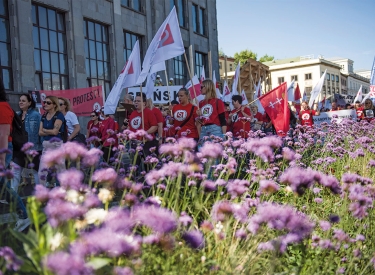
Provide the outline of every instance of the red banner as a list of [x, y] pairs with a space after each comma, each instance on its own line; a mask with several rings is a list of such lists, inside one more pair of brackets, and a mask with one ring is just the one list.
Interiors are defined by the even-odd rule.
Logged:
[[63, 90], [55, 90], [49, 91], [51, 90], [40, 91], [40, 95], [42, 104], [46, 97], [46, 96], [50, 96], [63, 97], [69, 99], [71, 106], [71, 111], [75, 113], [78, 116], [89, 116], [93, 110], [100, 111], [102, 106], [104, 105], [104, 97], [101, 85], [96, 87], [92, 87], [75, 89]]

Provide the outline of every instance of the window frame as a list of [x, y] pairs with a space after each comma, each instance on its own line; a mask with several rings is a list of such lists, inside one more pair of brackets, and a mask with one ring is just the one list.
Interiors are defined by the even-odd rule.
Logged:
[[[138, 12], [143, 14], [145, 13], [144, 8], [144, 0], [120, 0], [120, 5], [123, 7], [127, 8], [136, 12]], [[134, 6], [134, 1], [138, 1], [139, 5], [139, 9], [135, 9]], [[124, 3], [125, 1], [129, 4]]]
[[[185, 86], [188, 81], [188, 77], [186, 59], [185, 61], [184, 55], [180, 55], [180, 56], [175, 57], [171, 60], [173, 60], [174, 83], [174, 85], [181, 85]], [[185, 53], [188, 54], [188, 49], [185, 48]]]
[[[170, 9], [171, 11], [174, 5], [176, 8], [177, 17], [179, 22], [179, 26], [183, 28], [188, 29], [188, 20], [186, 14], [186, 0], [170, 0]], [[182, 24], [181, 22], [181, 17], [183, 20]], [[173, 2], [173, 6], [172, 4]]]
[[307, 80], [311, 80], [312, 78], [312, 74], [310, 73], [306, 73], [305, 76], [305, 82]]
[[[36, 3], [32, 3], [32, 17], [34, 52], [34, 66], [35, 70], [34, 79], [36, 88], [42, 90], [62, 90], [69, 89], [69, 73], [68, 58], [66, 21], [65, 18], [66, 12]], [[42, 31], [48, 38], [45, 43], [48, 43], [48, 47], [44, 48], [41, 35]], [[43, 8], [46, 16], [45, 20], [39, 14]], [[44, 57], [48, 57], [48, 68], [43, 68], [47, 66]], [[50, 37], [55, 34], [55, 46], [52, 44], [54, 40]], [[58, 77], [59, 85], [55, 87], [56, 82], [56, 77]], [[35, 18], [36, 22], [33, 22], [33, 13], [35, 10]], [[36, 30], [37, 32], [37, 43], [34, 39]], [[47, 83], [45, 76], [49, 75], [49, 83]], [[58, 69], [52, 64], [54, 60], [57, 64]], [[52, 12], [54, 15], [54, 20], [50, 18]], [[56, 49], [51, 49], [51, 44], [53, 45]], [[43, 26], [44, 22], [48, 25]], [[41, 23], [40, 20], [46, 21]], [[52, 26], [51, 27], [51, 23], [56, 25]]]
[[[108, 25], [86, 18], [83, 18], [84, 24], [84, 33], [85, 53], [85, 57], [86, 79], [88, 87], [98, 86], [102, 85], [106, 96], [109, 94], [111, 87], [111, 63], [109, 45], [110, 45], [109, 36], [109, 30]], [[98, 58], [97, 44], [99, 43], [102, 47], [102, 59]], [[103, 77], [99, 78], [99, 70], [98, 64], [102, 63], [103, 67]], [[96, 76], [92, 76], [92, 64], [95, 64], [96, 68]], [[101, 40], [96, 39], [98, 28], [97, 30], [97, 26], [100, 26], [100, 32]], [[91, 54], [93, 54], [91, 46], [94, 46], [95, 58], [91, 58]], [[107, 58], [105, 55], [104, 45], [106, 45], [107, 51]], [[93, 24], [93, 29], [91, 32], [89, 26], [91, 24]], [[91, 39], [92, 34], [95, 39]], [[86, 44], [87, 46], [87, 52], [86, 52]]]
[[[195, 73], [199, 78], [202, 70], [203, 65], [207, 70], [207, 54], [202, 52], [196, 51], [195, 52], [195, 59], [194, 57], [195, 65]], [[200, 56], [201, 56], [201, 64], [197, 64], [197, 57]]]
[[[206, 9], [198, 5], [199, 4], [192, 3], [192, 13], [193, 29], [194, 33], [199, 34], [197, 35], [207, 36], [207, 32], [206, 21], [207, 23], [206, 16]], [[201, 15], [202, 13], [202, 17]]]
[[[12, 62], [12, 52], [11, 39], [11, 35], [10, 30], [11, 32], [9, 17], [9, 5], [8, 0], [3, 0], [4, 2], [5, 13], [4, 14], [0, 14], [0, 20], [3, 20], [4, 22], [7, 33], [6, 34], [5, 41], [0, 41], [1, 44], [5, 44], [5, 48], [7, 49], [8, 54], [7, 59], [8, 57], [8, 65], [4, 65], [0, 63], [0, 75], [4, 85], [5, 90], [10, 91], [10, 90], [14, 90], [13, 71]], [[9, 82], [7, 83], [3, 80], [5, 80], [4, 73], [6, 70], [8, 73]], [[1, 57], [0, 62], [3, 60]]]
[[291, 81], [293, 81], [293, 80], [297, 82], [298, 82], [298, 75], [292, 75], [291, 77]]
[[[137, 40], [137, 39], [139, 40], [140, 54], [141, 58], [143, 55], [142, 48], [142, 44], [143, 36], [139, 34], [128, 31], [124, 29], [123, 31], [124, 37], [124, 54], [123, 52], [124, 58], [124, 60], [126, 63], [129, 57], [126, 52], [126, 54], [125, 55], [125, 51], [129, 51], [129, 55], [130, 55], [134, 47], [134, 44]], [[134, 43], [131, 41], [131, 48], [126, 48], [127, 46], [127, 41], [126, 34], [129, 34], [131, 37], [132, 40], [132, 37], [136, 37], [137, 38]], [[142, 63], [142, 60], [141, 61]]]

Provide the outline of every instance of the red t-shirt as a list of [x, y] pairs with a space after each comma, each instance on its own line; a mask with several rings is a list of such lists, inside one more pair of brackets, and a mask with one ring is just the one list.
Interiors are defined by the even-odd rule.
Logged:
[[163, 123], [164, 121], [164, 119], [162, 113], [158, 108], [155, 107], [151, 110], [155, 117], [157, 121], [157, 123]]
[[188, 104], [184, 106], [180, 104], [174, 106], [172, 112], [173, 112], [174, 124], [174, 129], [175, 129], [181, 125], [184, 121], [190, 117], [190, 119], [183, 125], [181, 129], [177, 131], [177, 135], [180, 139], [182, 132], [184, 132], [188, 134], [184, 137], [193, 138], [199, 138], [198, 131], [195, 124], [196, 119], [197, 115], [196, 110], [197, 112], [197, 107], [192, 105], [193, 104], [189, 103]]
[[91, 119], [88, 123], [87, 128], [88, 132], [88, 136], [90, 137], [95, 136], [100, 137], [100, 135], [99, 131], [101, 123], [100, 121], [95, 125]]
[[[108, 117], [108, 118], [101, 121], [101, 124], [99, 130], [102, 142], [104, 147], [108, 147], [112, 146], [113, 147], [117, 147], [118, 140], [116, 134], [114, 133], [113, 135], [108, 134], [107, 130], [112, 130], [115, 132], [116, 128], [114, 119], [110, 117]], [[115, 139], [115, 143], [113, 144], [112, 144], [109, 142], [108, 141], [109, 138], [111, 138]]]
[[359, 107], [357, 110], [356, 108], [357, 120], [362, 120], [364, 117], [364, 108], [362, 107]]
[[199, 106], [201, 110], [202, 115], [204, 118], [203, 125], [215, 124], [219, 126], [221, 126], [219, 118], [219, 114], [221, 114], [225, 112], [225, 106], [222, 100], [214, 98], [207, 100], [203, 100], [199, 102]]
[[314, 110], [305, 110], [303, 111], [301, 110], [299, 117], [301, 125], [313, 126], [314, 122], [313, 121], [313, 116], [316, 115], [316, 111]]
[[[14, 115], [14, 113], [8, 102], [0, 102], [0, 124], [9, 124], [10, 126], [10, 134], [12, 131], [12, 123]], [[9, 134], [8, 138], [8, 142], [12, 142], [12, 138]]]
[[[242, 120], [241, 118], [245, 117], [242, 113], [241, 111], [236, 112], [238, 111], [235, 109], [230, 112], [233, 114], [231, 119], [232, 123], [232, 132], [235, 137], [240, 136], [243, 138], [247, 138], [247, 134], [250, 130], [251, 126], [250, 121]], [[250, 118], [252, 117], [251, 112], [249, 108], [245, 107], [244, 112], [245, 114], [250, 116]]]
[[[135, 132], [142, 129], [142, 112], [138, 112], [137, 110], [134, 110], [131, 114], [129, 118], [129, 130]], [[157, 120], [154, 114], [150, 109], [146, 108], [143, 110], [144, 124], [144, 130], [147, 131], [153, 126], [157, 126]]]

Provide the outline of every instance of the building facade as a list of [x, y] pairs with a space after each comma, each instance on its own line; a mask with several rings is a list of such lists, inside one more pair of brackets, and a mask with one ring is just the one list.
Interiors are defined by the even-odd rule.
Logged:
[[235, 69], [235, 59], [232, 57], [223, 56], [219, 56], [219, 71], [220, 79], [223, 80], [230, 80], [227, 78], [232, 78], [234, 74]]
[[183, 55], [166, 62], [166, 73], [160, 72], [164, 84], [167, 78], [174, 78], [174, 84], [186, 84], [189, 78], [187, 63], [192, 73], [199, 75], [203, 65], [207, 73], [218, 69], [218, 45], [216, 0], [68, 0], [64, 1], [54, 0], [0, 0], [0, 64], [1, 74], [11, 103], [15, 108], [20, 93], [30, 90], [54, 90], [79, 88], [102, 85], [107, 96], [110, 91], [129, 56], [136, 41], [140, 40], [141, 62], [154, 35], [175, 4], [188, 63]]
[[366, 93], [369, 91], [369, 80], [353, 72], [353, 64], [354, 62], [349, 59], [345, 59], [345, 61], [336, 59], [329, 60], [320, 56], [316, 58], [312, 55], [298, 57], [279, 60], [274, 60], [269, 62], [265, 62], [271, 72], [271, 84], [273, 88], [285, 81], [289, 83], [295, 80], [295, 83], [298, 83], [301, 93], [306, 93], [308, 99], [313, 88], [318, 82], [325, 70], [327, 70], [326, 78], [321, 93], [321, 99], [331, 97], [335, 94], [348, 95], [355, 96], [361, 84], [363, 87], [363, 92]]

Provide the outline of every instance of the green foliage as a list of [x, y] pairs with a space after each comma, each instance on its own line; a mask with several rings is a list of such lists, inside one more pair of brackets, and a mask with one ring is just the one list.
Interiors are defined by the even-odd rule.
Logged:
[[274, 56], [269, 56], [266, 54], [260, 58], [259, 61], [260, 62], [266, 62], [274, 60]]
[[247, 50], [240, 51], [238, 54], [237, 52], [234, 54], [235, 64], [236, 65], [240, 62], [241, 67], [249, 58], [251, 58], [257, 61], [257, 54], [251, 51], [252, 50], [245, 49]]

